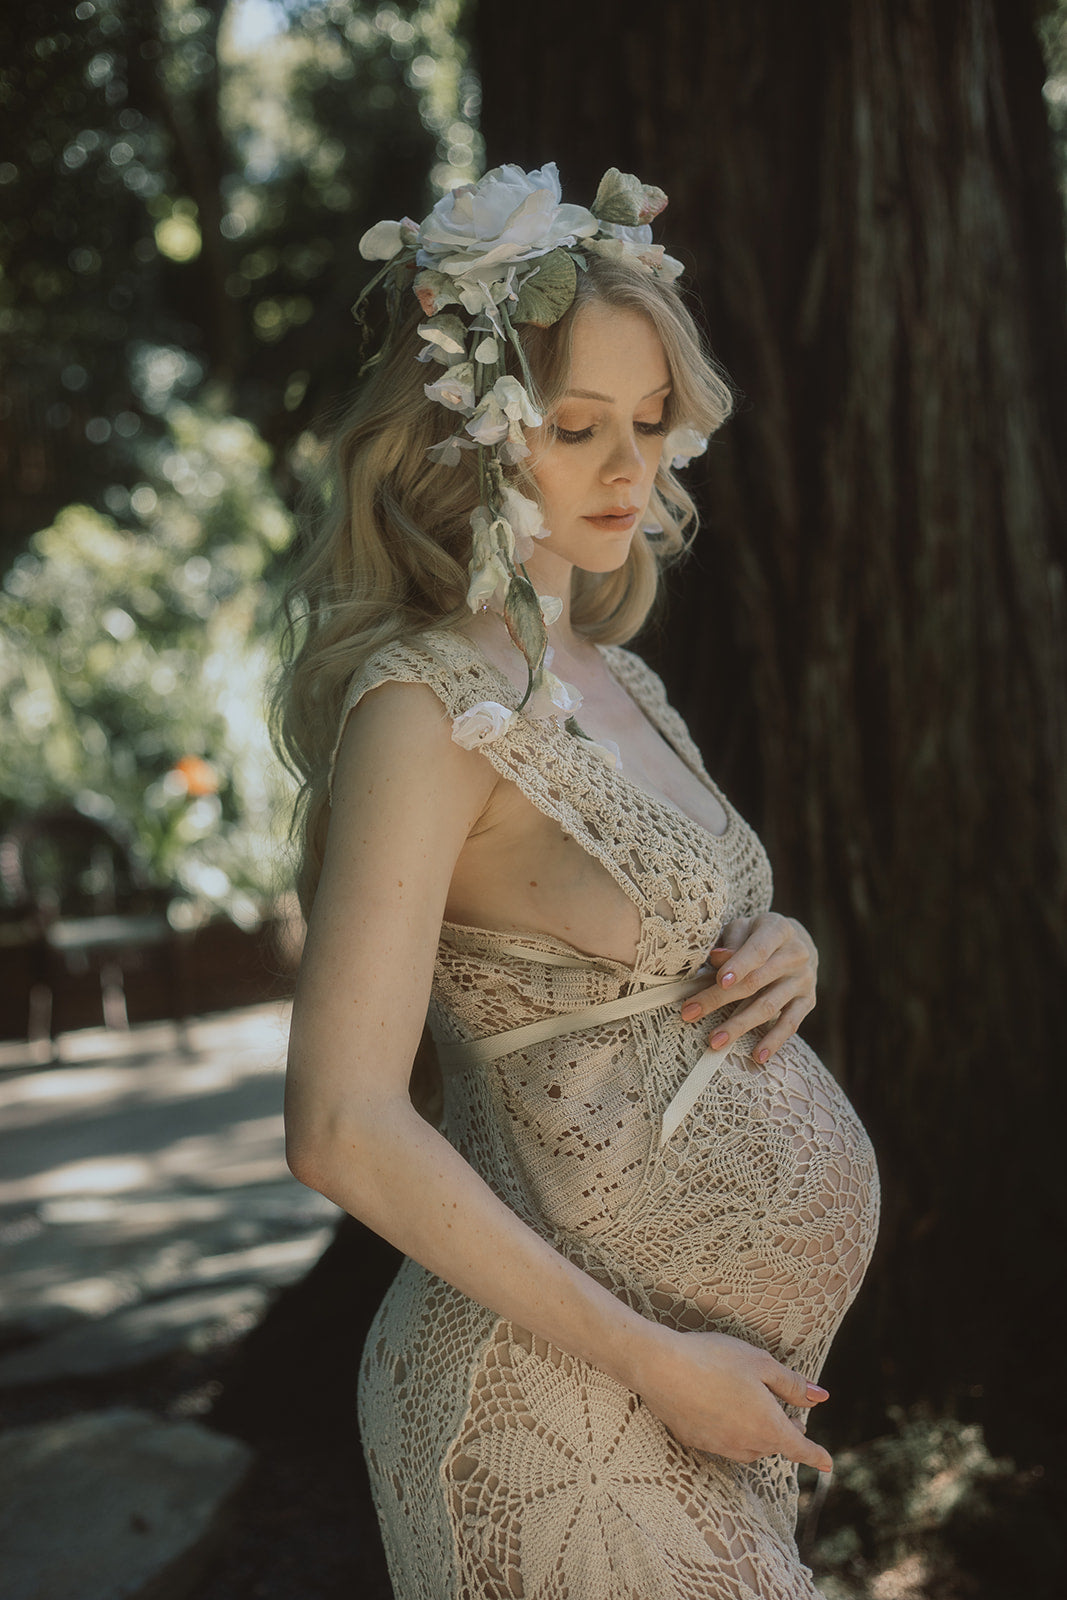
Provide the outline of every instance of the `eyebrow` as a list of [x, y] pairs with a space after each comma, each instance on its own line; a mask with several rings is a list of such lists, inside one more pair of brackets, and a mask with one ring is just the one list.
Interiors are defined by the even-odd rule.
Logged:
[[[598, 392], [581, 389], [569, 389], [564, 397], [571, 398], [581, 398], [599, 401], [610, 404], [616, 403], [614, 398]], [[672, 386], [669, 380], [641, 398], [648, 399], [671, 390]]]

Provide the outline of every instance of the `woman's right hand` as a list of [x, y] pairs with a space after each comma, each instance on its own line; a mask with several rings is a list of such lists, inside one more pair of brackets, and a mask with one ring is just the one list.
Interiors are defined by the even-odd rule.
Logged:
[[682, 1445], [746, 1464], [775, 1453], [827, 1472], [833, 1468], [828, 1452], [813, 1441], [786, 1415], [779, 1401], [808, 1408], [828, 1398], [828, 1392], [744, 1340], [716, 1332], [678, 1332], [660, 1327], [632, 1384], [644, 1402]]

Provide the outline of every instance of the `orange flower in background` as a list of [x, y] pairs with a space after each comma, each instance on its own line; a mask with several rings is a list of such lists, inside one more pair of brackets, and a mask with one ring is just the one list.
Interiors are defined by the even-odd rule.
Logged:
[[199, 798], [217, 793], [219, 785], [218, 777], [213, 767], [201, 757], [193, 755], [185, 755], [176, 762], [172, 771], [181, 775], [186, 787], [186, 791], [190, 797]]

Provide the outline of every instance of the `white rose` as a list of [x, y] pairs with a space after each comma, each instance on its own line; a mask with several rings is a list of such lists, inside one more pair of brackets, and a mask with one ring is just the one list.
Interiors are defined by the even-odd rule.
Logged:
[[532, 259], [596, 233], [600, 224], [587, 208], [562, 204], [557, 167], [553, 162], [528, 174], [514, 164], [490, 170], [477, 184], [460, 186], [441, 199], [420, 226], [418, 263], [452, 275], [488, 281], [500, 276], [499, 265]]
[[478, 703], [454, 719], [452, 727], [452, 739], [464, 749], [473, 750], [497, 740], [507, 728], [515, 716], [514, 711], [496, 702], [484, 701]]

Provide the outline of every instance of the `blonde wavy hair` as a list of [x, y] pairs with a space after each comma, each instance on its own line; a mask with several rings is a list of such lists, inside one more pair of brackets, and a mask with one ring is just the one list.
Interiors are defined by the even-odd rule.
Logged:
[[[412, 305], [336, 430], [321, 466], [303, 496], [298, 561], [285, 598], [282, 664], [272, 706], [277, 748], [300, 784], [292, 831], [298, 859], [297, 890], [304, 915], [308, 916], [322, 866], [329, 815], [329, 766], [348, 683], [375, 650], [433, 627], [455, 625], [466, 615], [471, 512], [479, 502], [474, 450], [455, 467], [433, 465], [425, 452], [444, 435], [442, 407], [423, 394], [428, 368], [414, 359], [421, 345], [415, 328], [424, 317], [412, 295]], [[573, 325], [583, 307], [593, 301], [647, 317], [662, 341], [672, 383], [664, 417], [667, 431], [684, 425], [709, 435], [724, 423], [732, 406], [731, 390], [705, 351], [697, 327], [679, 292], [636, 265], [594, 256], [579, 274], [576, 298], [564, 318], [546, 330], [523, 324], [518, 331], [535, 385], [534, 402], [548, 418], [567, 388]], [[668, 465], [657, 472], [648, 513], [659, 534], [636, 533], [626, 563], [614, 573], [575, 572], [571, 614], [573, 626], [592, 642], [624, 644], [641, 629], [658, 597], [663, 569], [686, 549], [697, 525], [694, 502]], [[537, 501], [537, 484], [525, 462], [506, 469], [513, 484]]]

